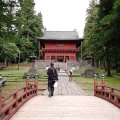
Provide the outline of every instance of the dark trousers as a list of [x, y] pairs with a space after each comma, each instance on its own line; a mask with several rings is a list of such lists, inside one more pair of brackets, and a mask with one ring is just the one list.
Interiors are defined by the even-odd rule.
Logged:
[[51, 94], [52, 96], [54, 92], [54, 87], [55, 81], [48, 81], [48, 90]]
[[69, 81], [72, 81], [72, 75], [69, 75]]

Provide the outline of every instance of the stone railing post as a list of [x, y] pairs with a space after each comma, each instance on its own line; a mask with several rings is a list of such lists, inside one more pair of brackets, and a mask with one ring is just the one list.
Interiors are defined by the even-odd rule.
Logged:
[[98, 85], [97, 76], [95, 73], [94, 78], [94, 96], [95, 94], [96, 86]]
[[103, 74], [102, 76], [102, 90], [104, 90], [105, 83], [104, 76]]
[[105, 85], [104, 75], [102, 75], [102, 85]]
[[29, 72], [27, 75], [26, 83], [26, 87], [28, 85], [30, 81], [29, 80]]
[[36, 74], [35, 77], [34, 84], [37, 90], [37, 94], [38, 92], [38, 74]]

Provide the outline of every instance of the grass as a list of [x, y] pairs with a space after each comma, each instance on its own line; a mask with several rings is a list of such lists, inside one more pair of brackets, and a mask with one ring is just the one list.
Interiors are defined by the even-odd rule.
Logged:
[[[8, 67], [3, 69], [5, 70], [0, 70], [0, 73], [2, 76], [7, 78], [6, 86], [4, 87], [3, 87], [2, 91], [3, 97], [5, 97], [10, 94], [21, 88], [25, 86], [26, 82], [26, 79], [23, 79], [23, 76], [26, 71], [27, 73], [30, 68], [31, 67], [23, 67], [22, 65], [18, 71], [18, 67], [16, 66], [12, 67]], [[88, 93], [88, 95], [93, 95], [94, 91], [93, 92], [94, 86], [94, 78], [85, 78], [81, 77], [81, 72], [82, 74], [85, 70], [85, 68], [81, 68], [80, 70], [75, 70], [73, 75], [73, 79], [82, 89]], [[38, 79], [39, 83], [38, 87], [40, 95], [43, 92], [41, 91], [47, 88], [47, 77], [46, 70], [44, 69], [38, 69], [38, 71], [42, 74], [40, 78]], [[109, 77], [105, 76], [105, 81], [107, 86], [110, 86], [117, 89], [120, 89], [120, 76], [116, 76], [118, 75], [113, 74], [113, 77]], [[100, 76], [98, 77], [98, 81], [101, 82], [102, 80], [102, 74], [106, 75], [106, 72], [104, 70], [96, 69], [95, 71], [97, 74], [98, 72]], [[30, 83], [31, 81], [33, 84], [34, 79], [30, 79]], [[114, 70], [113, 73], [115, 73]]]
[[[81, 72], [82, 74], [85, 70], [85, 68], [81, 68], [80, 70], [75, 70], [73, 76], [73, 80], [85, 91], [87, 91], [85, 92], [89, 94], [87, 95], [93, 95], [94, 93], [94, 78], [85, 78], [81, 77]], [[95, 72], [98, 73], [99, 73], [99, 78], [98, 76], [97, 80], [100, 84], [102, 81], [102, 76], [104, 73], [105, 77], [104, 77], [106, 85], [120, 90], [120, 76], [113, 74], [113, 77], [108, 77], [106, 76], [106, 72], [105, 71], [100, 69], [96, 69]], [[114, 73], [114, 71], [111, 72]]]
[[[23, 67], [25, 66], [20, 67], [19, 71], [17, 66], [12, 66], [14, 67], [8, 67], [3, 69], [5, 70], [0, 70], [0, 74], [3, 75], [1, 76], [7, 78], [7, 82], [5, 83], [5, 87], [2, 88], [2, 93], [3, 97], [5, 97], [19, 89], [25, 86], [26, 84], [26, 79], [23, 79], [23, 76], [26, 71], [27, 73], [30, 68], [31, 67]], [[38, 88], [39, 90], [46, 89], [47, 87], [46, 82], [47, 84], [47, 79], [46, 70], [44, 69], [39, 69], [37, 70], [41, 73], [41, 77], [39, 78], [38, 79], [39, 83], [38, 81]], [[30, 78], [30, 83], [33, 83], [34, 81], [33, 77], [31, 80]]]

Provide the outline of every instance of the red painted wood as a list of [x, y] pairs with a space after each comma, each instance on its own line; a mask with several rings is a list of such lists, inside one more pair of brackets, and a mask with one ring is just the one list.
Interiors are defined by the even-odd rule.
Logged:
[[52, 42], [48, 41], [50, 42], [44, 42], [45, 46], [46, 47], [42, 48], [42, 50], [44, 54], [44, 60], [52, 60], [52, 56], [54, 56], [55, 60], [54, 58], [55, 62], [58, 62], [58, 57], [63, 57], [62, 60], [62, 62], [66, 62], [66, 58], [67, 59], [70, 61], [76, 61], [76, 53], [80, 51], [76, 48], [76, 41], [71, 41], [67, 42], [63, 41], [61, 43], [59, 39], [58, 42], [54, 41], [56, 42], [50, 41]]
[[[38, 90], [38, 85], [38, 80], [34, 80], [34, 84], [36, 89]], [[38, 92], [37, 90], [37, 95], [38, 93]]]
[[69, 44], [71, 43], [60, 43], [62, 44], [58, 43], [46, 43], [45, 46], [46, 49], [76, 49], [76, 44], [75, 43]]
[[2, 120], [2, 94], [0, 92], [0, 120]]
[[95, 81], [94, 84], [94, 95], [101, 98], [106, 100], [117, 106], [119, 109], [120, 107], [120, 90], [110, 87], [105, 85], [105, 81], [102, 81], [101, 85], [100, 83], [99, 85], [97, 81]]
[[40, 40], [38, 40], [38, 59], [40, 59]]
[[[73, 53], [71, 52], [68, 53], [67, 50], [70, 51], [72, 49], [76, 50], [76, 44], [72, 44], [66, 43], [61, 44], [57, 43], [53, 44], [48, 43], [45, 45], [45, 49], [55, 49], [55, 51], [53, 52], [49, 52], [49, 51], [45, 53], [45, 60], [49, 60], [51, 60], [51, 56], [54, 56], [56, 57], [56, 62], [57, 60], [57, 56], [63, 56], [64, 57], [63, 60], [64, 58], [63, 62], [65, 62], [65, 56], [69, 56], [69, 60], [76, 60], [76, 52]], [[50, 58], [48, 59], [47, 58], [47, 56], [50, 56]], [[71, 58], [72, 55], [73, 58]]]
[[26, 86], [29, 85], [30, 81], [27, 77], [26, 84]]
[[[26, 87], [24, 87], [14, 93], [10, 95], [4, 99], [2, 101], [2, 95], [0, 92], [0, 113], [2, 113], [0, 116], [0, 120], [9, 120], [11, 116], [13, 116], [22, 105], [31, 98], [37, 95], [38, 87], [38, 80], [35, 80], [34, 84], [30, 84], [29, 80], [26, 80]], [[9, 102], [3, 106], [1, 105], [6, 102], [7, 101]]]
[[[24, 64], [20, 63], [19, 66], [26, 66], [30, 67], [32, 65], [30, 64]], [[18, 64], [12, 63], [8, 63], [8, 66], [18, 66]]]

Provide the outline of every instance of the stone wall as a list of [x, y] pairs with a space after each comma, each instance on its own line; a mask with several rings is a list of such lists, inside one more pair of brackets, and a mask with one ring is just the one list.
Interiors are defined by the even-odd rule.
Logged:
[[[84, 61], [80, 62], [82, 61], [69, 61], [65, 63], [61, 62], [55, 62], [54, 64], [55, 68], [66, 69], [74, 68], [75, 69], [80, 69], [82, 67], [90, 68], [91, 66], [91, 64], [87, 64], [89, 63], [85, 60]], [[36, 60], [35, 63], [35, 68], [43, 68], [50, 67], [50, 63], [53, 61], [40, 60]]]
[[45, 68], [50, 66], [50, 62], [52, 61], [40, 60], [35, 60], [35, 68]]

